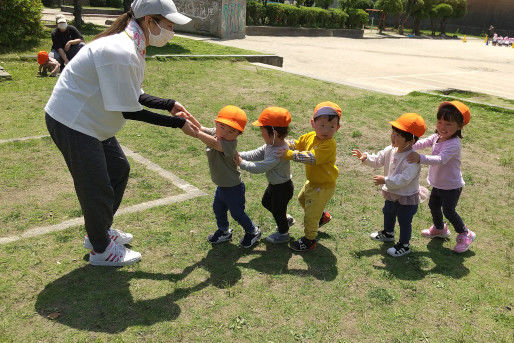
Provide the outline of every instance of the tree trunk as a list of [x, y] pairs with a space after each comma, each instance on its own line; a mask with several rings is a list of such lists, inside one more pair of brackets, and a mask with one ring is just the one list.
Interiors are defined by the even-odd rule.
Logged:
[[432, 36], [435, 36], [435, 25], [434, 20], [435, 20], [432, 16], [430, 19], [431, 26]]
[[82, 15], [82, 5], [80, 1], [81, 0], [75, 0], [73, 1], [74, 9], [73, 13], [74, 15], [74, 23], [78, 30], [79, 29], [81, 28], [83, 24]]
[[420, 30], [421, 18], [419, 17], [415, 17], [413, 27], [414, 35], [419, 36], [420, 34]]
[[440, 23], [441, 25], [440, 24], [440, 29], [441, 33], [440, 34], [441, 36], [445, 36], [446, 35], [445, 28], [447, 19], [446, 18], [442, 18]]

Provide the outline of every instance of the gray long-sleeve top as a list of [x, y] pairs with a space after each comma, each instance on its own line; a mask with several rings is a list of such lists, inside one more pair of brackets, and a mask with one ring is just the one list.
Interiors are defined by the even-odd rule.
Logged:
[[240, 165], [240, 168], [254, 174], [265, 173], [269, 183], [272, 184], [280, 184], [289, 181], [291, 178], [290, 165], [290, 161], [281, 159], [275, 156], [276, 151], [282, 148], [288, 148], [287, 144], [280, 147], [276, 147], [266, 144], [252, 151], [240, 152], [239, 154], [243, 160]]

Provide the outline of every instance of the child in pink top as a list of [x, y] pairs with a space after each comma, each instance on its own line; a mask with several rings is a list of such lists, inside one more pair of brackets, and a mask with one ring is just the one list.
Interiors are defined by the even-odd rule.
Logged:
[[476, 237], [475, 233], [466, 227], [455, 209], [464, 185], [460, 167], [461, 163], [461, 130], [470, 120], [470, 112], [468, 107], [460, 101], [444, 102], [439, 106], [437, 116], [436, 133], [414, 144], [412, 149], [417, 150], [432, 146], [432, 155], [421, 155], [413, 151], [408, 157], [408, 162], [425, 164], [429, 165], [429, 170], [427, 181], [433, 187], [430, 195], [429, 206], [434, 224], [428, 229], [422, 231], [422, 235], [429, 238], [450, 236], [450, 232], [446, 223], [443, 222], [443, 214], [450, 222], [458, 234], [457, 243], [454, 250], [459, 253], [465, 252]]

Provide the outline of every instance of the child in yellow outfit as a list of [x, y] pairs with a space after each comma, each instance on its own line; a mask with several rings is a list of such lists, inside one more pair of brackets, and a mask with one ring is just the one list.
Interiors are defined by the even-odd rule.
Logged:
[[315, 249], [318, 228], [324, 221], [324, 208], [335, 192], [336, 181], [338, 174], [338, 169], [335, 165], [336, 157], [336, 143], [334, 136], [340, 126], [341, 109], [337, 104], [327, 101], [319, 104], [315, 107], [311, 125], [315, 131], [304, 134], [297, 140], [288, 141], [289, 149], [279, 153], [285, 159], [305, 164], [306, 182], [300, 192], [298, 199], [304, 210], [304, 232], [305, 236], [289, 244], [292, 250], [301, 252]]

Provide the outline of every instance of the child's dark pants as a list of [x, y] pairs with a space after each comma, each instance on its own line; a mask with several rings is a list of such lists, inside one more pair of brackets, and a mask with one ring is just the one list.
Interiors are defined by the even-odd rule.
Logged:
[[413, 217], [417, 211], [419, 205], [401, 205], [398, 201], [394, 201], [386, 200], [383, 208], [384, 220], [384, 230], [389, 233], [393, 234], [396, 221], [397, 217], [400, 228], [400, 238], [399, 243], [405, 244], [409, 244], [411, 238], [412, 228], [412, 221]]
[[428, 204], [432, 215], [434, 226], [441, 231], [444, 228], [443, 215], [447, 218], [454, 228], [457, 233], [462, 233], [466, 231], [465, 226], [461, 218], [455, 210], [462, 190], [462, 188], [448, 190], [444, 190], [436, 188], [433, 188], [431, 192]]
[[273, 185], [269, 184], [264, 193], [262, 199], [262, 204], [267, 210], [271, 212], [277, 225], [278, 231], [282, 234], [289, 232], [289, 227], [287, 219], [287, 206], [293, 195], [294, 191], [294, 187], [292, 181], [290, 180], [284, 183]]

